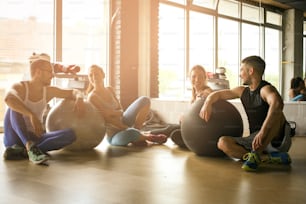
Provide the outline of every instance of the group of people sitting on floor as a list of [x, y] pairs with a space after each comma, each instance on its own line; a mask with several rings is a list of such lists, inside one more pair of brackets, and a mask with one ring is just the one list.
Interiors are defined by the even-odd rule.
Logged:
[[[212, 106], [216, 101], [240, 98], [247, 114], [250, 128], [250, 136], [236, 138], [225, 135], [220, 136], [217, 147], [229, 157], [243, 161], [242, 168], [247, 171], [255, 171], [263, 161], [282, 164], [290, 164], [291, 160], [288, 153], [289, 147], [283, 152], [279, 148], [285, 138], [291, 138], [287, 131], [288, 124], [283, 112], [283, 100], [275, 87], [262, 79], [266, 65], [264, 60], [258, 56], [249, 56], [242, 60], [240, 70], [240, 75], [243, 85], [232, 89], [213, 91], [207, 84], [207, 75], [205, 69], [199, 65], [194, 66], [189, 73], [192, 86], [192, 95], [191, 104], [201, 97], [206, 99], [198, 116], [207, 122], [213, 113]], [[46, 132], [43, 123], [43, 110], [50, 100], [54, 98], [69, 98], [75, 100], [75, 111], [79, 112], [80, 117], [84, 111], [84, 95], [77, 90], [62, 89], [51, 85], [51, 81], [54, 75], [54, 67], [59, 67], [59, 65], [54, 66], [50, 61], [50, 57], [45, 54], [36, 54], [31, 57], [30, 65], [31, 79], [14, 84], [6, 94], [5, 101], [8, 107], [4, 121], [4, 144], [6, 148], [4, 155], [5, 160], [25, 159], [26, 158], [36, 164], [44, 163], [50, 158], [49, 151], [60, 149], [75, 142], [76, 136], [72, 129], [68, 129]], [[102, 68], [96, 65], [92, 65], [88, 72], [89, 86], [86, 98], [104, 118], [106, 123], [107, 142], [111, 145], [117, 146], [138, 145], [144, 145], [151, 143], [164, 144], [171, 135], [170, 130], [152, 130], [149, 134], [141, 131], [150, 109], [150, 98], [143, 96], [138, 98], [124, 111], [112, 88], [104, 85], [105, 74]], [[172, 139], [181, 146], [185, 146], [180, 134], [176, 134]], [[183, 115], [180, 120], [185, 120]]]

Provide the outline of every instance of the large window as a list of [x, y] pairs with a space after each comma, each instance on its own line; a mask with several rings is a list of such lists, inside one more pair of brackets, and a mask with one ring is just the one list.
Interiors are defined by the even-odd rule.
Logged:
[[265, 57], [266, 65], [265, 76], [265, 80], [269, 81], [272, 84], [276, 87], [280, 87], [280, 79], [282, 78], [281, 73], [281, 61], [279, 60], [281, 57], [281, 49], [280, 45], [281, 39], [281, 32], [278, 30], [269, 28], [265, 28], [265, 41], [269, 43], [265, 43]]
[[218, 9], [218, 13], [223, 15], [230, 16], [235, 18], [239, 18], [240, 14], [239, 3], [237, 1], [233, 0], [220, 0], [219, 2]]
[[11, 86], [15, 82], [29, 78], [29, 70], [28, 57], [34, 52], [44, 52], [48, 53], [52, 56], [54, 38], [53, 37], [53, 21], [54, 5], [53, 0], [38, 1], [36, 0], [21, 1], [5, 0], [1, 0], [0, 5], [0, 26], [1, 30], [0, 35], [0, 43], [1, 47], [0, 52], [0, 126], [2, 126], [3, 119], [6, 106], [5, 106], [3, 98], [7, 88]]
[[281, 85], [282, 74], [281, 67], [282, 66], [281, 62], [282, 56], [281, 57], [282, 49], [281, 43], [282, 39], [282, 33], [280, 29], [281, 28], [282, 24], [282, 16], [281, 14], [269, 11], [266, 11], [266, 22], [269, 26], [272, 25], [272, 26], [277, 28], [278, 26], [279, 30], [271, 27], [266, 27], [264, 31], [264, 38], [266, 43], [264, 45], [266, 66], [265, 77], [266, 80], [279, 89], [280, 89]]
[[[257, 55], [263, 57], [267, 64], [267, 70], [264, 77], [280, 90], [281, 56], [281, 37], [282, 23], [281, 14], [265, 9], [255, 4], [249, 4], [234, 0], [219, 0], [218, 6], [214, 11], [214, 7], [204, 4], [199, 7], [199, 2], [205, 1], [185, 1], [180, 4], [174, 4], [170, 1], [162, 0], [159, 5], [159, 82], [161, 86], [159, 88], [160, 97], [171, 97], [178, 98], [185, 97], [190, 95], [188, 72], [193, 65], [199, 64], [205, 67], [208, 72], [215, 72], [216, 68], [221, 67], [226, 67], [226, 76], [229, 81], [230, 88], [234, 87], [240, 84], [239, 73], [240, 65], [240, 61], [244, 58], [251, 55]], [[211, 1], [213, 6], [215, 1]]]
[[241, 53], [242, 59], [248, 56], [255, 55], [260, 55], [260, 38], [261, 34], [260, 31], [260, 27], [258, 26], [245, 23], [242, 23], [242, 32], [241, 39], [242, 37]]
[[[214, 70], [214, 36], [214, 17], [200, 12], [186, 10], [185, 7], [180, 6], [176, 7], [171, 5], [164, 4], [160, 4], [159, 11], [159, 91], [159, 97], [166, 98], [184, 98], [190, 96], [190, 83], [188, 77], [190, 68], [195, 65], [202, 65], [208, 71]], [[205, 6], [202, 3], [201, 6]]]
[[191, 11], [190, 14], [190, 32], [189, 39], [189, 68], [195, 65], [199, 64], [205, 67], [206, 71], [213, 71], [214, 67], [214, 51], [213, 53], [214, 45], [214, 20], [213, 16]]
[[259, 23], [263, 23], [263, 16], [264, 12], [263, 8], [261, 8], [257, 6], [255, 6], [248, 4], [243, 3], [242, 6], [242, 19], [245, 20], [252, 22]]
[[66, 62], [79, 64], [82, 68], [82, 72], [86, 73], [89, 66], [94, 63], [101, 65], [106, 69], [108, 56], [106, 47], [108, 46], [108, 6], [106, 0], [93, 0], [87, 1], [63, 1], [63, 46], [63, 61]]
[[185, 26], [184, 22], [185, 16], [185, 12], [183, 9], [166, 5], [161, 4], [160, 9], [160, 15], [159, 28], [160, 32], [159, 41], [159, 82], [159, 91], [160, 97], [179, 97], [184, 94], [185, 72], [185, 32], [184, 34]]
[[228, 81], [229, 79], [230, 87], [238, 86], [237, 85], [239, 82], [239, 70], [238, 68], [240, 64], [239, 59], [239, 25], [237, 21], [229, 20], [230, 19], [219, 18], [218, 21], [218, 66], [221, 67], [225, 67], [226, 69], [226, 76]]
[[[51, 56], [51, 61], [55, 61], [56, 52], [62, 53], [62, 59], [58, 59], [64, 63], [75, 63], [81, 66], [83, 72], [87, 72], [86, 68], [93, 63], [101, 65], [107, 70], [107, 61], [108, 57], [107, 52], [108, 43], [107, 39], [108, 29], [108, 0], [93, 0], [89, 1], [81, 0], [76, 1], [40, 0], [29, 0], [25, 1], [7, 0], [0, 0], [0, 43], [1, 47], [0, 52], [0, 127], [2, 126], [4, 114], [6, 108], [3, 99], [6, 89], [14, 83], [24, 79], [29, 79], [29, 64], [28, 59], [33, 52], [42, 53], [47, 53]], [[55, 22], [54, 24], [55, 15], [62, 17], [62, 29], [55, 29]], [[60, 2], [64, 4], [58, 6], [63, 9], [57, 10], [55, 6]], [[62, 41], [62, 45], [57, 43]]]

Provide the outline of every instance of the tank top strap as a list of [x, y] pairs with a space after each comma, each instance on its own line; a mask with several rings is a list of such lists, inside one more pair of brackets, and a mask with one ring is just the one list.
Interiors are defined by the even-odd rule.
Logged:
[[24, 83], [25, 87], [25, 97], [24, 101], [28, 101], [29, 100], [29, 96], [27, 95], [29, 95], [29, 91], [28, 82], [25, 81]]
[[[25, 97], [24, 101], [29, 101], [29, 86], [27, 81], [23, 82], [23, 83], [25, 87]], [[43, 87], [43, 96], [42, 101], [45, 103], [47, 103], [47, 87]]]

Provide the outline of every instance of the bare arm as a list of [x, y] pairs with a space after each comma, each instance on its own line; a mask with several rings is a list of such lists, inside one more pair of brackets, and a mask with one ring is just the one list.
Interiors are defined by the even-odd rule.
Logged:
[[267, 115], [259, 132], [254, 139], [253, 144], [253, 149], [256, 150], [260, 149], [266, 146], [273, 138], [268, 138], [269, 134], [268, 134], [271, 129], [271, 128], [275, 128], [275, 122], [277, 121], [281, 121], [278, 119], [284, 119], [283, 108], [284, 106], [283, 101], [281, 97], [275, 88], [276, 87], [270, 86], [266, 86], [261, 89], [261, 90], [260, 94], [264, 101], [266, 101], [269, 105], [269, 107]]
[[236, 88], [228, 90], [222, 90], [210, 93], [206, 99], [200, 111], [199, 115], [203, 120], [207, 121], [210, 119], [212, 111], [212, 104], [219, 100], [227, 100], [236, 98], [240, 98], [241, 95], [244, 89], [245, 88], [241, 86]]
[[47, 97], [48, 101], [54, 98], [58, 98], [73, 99], [77, 99], [77, 95], [82, 93], [78, 90], [73, 89], [62, 89], [57, 87], [51, 86], [47, 88]]
[[7, 106], [11, 108], [13, 110], [22, 114], [22, 115], [29, 116], [29, 117], [33, 114], [30, 109], [27, 108], [22, 101], [24, 100], [25, 94], [24, 95], [25, 90], [24, 86], [20, 83], [16, 83], [18, 84], [14, 84], [10, 90], [5, 96], [4, 100]]
[[85, 107], [83, 94], [80, 90], [74, 89], [62, 89], [57, 87], [51, 86], [47, 88], [47, 99], [48, 101], [52, 99], [53, 98], [62, 98], [75, 100], [74, 110], [77, 114], [80, 118], [81, 117], [85, 114]]

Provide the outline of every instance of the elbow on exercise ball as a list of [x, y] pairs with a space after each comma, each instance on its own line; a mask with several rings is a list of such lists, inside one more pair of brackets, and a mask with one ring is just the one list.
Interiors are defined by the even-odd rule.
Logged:
[[217, 148], [217, 144], [218, 140], [221, 136], [228, 136], [241, 137], [243, 132], [243, 122], [240, 114], [238, 110], [230, 103], [228, 101], [220, 100], [213, 104], [213, 111], [210, 119], [207, 123], [199, 117], [199, 113], [205, 99], [198, 99], [184, 115], [181, 126], [182, 136], [184, 142], [188, 148], [195, 153], [200, 156], [224, 156], [225, 154]]

